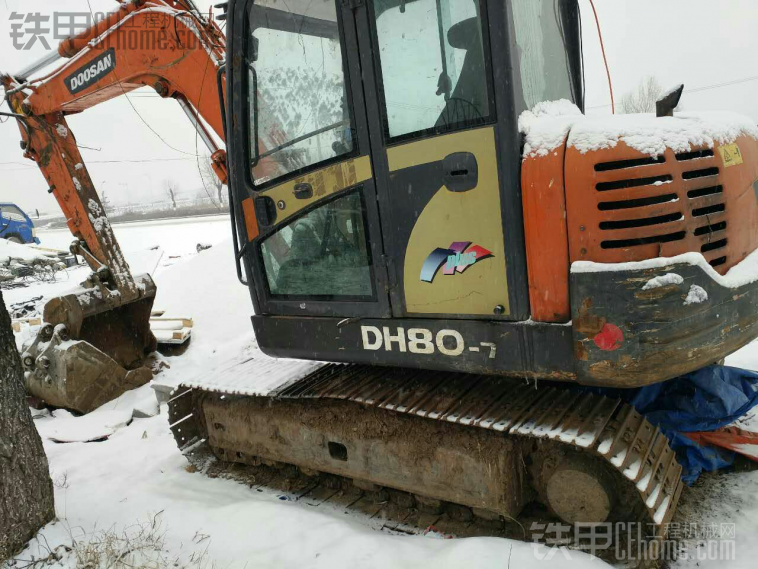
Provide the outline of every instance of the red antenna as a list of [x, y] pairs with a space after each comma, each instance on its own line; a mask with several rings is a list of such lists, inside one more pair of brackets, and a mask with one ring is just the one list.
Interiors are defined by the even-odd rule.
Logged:
[[607, 58], [604, 46], [604, 42], [597, 12], [593, 0], [589, 0], [591, 6], [593, 11], [597, 27], [601, 48], [604, 62], [608, 79], [611, 101], [612, 113], [615, 114], [615, 104], [612, 81]]

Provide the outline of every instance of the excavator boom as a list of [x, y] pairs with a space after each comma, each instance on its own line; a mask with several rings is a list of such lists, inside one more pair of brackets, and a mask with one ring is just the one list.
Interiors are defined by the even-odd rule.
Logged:
[[[206, 19], [187, 0], [131, 0], [78, 35], [62, 41], [56, 56], [50, 56], [18, 75], [5, 75], [1, 78], [9, 104], [19, 123], [25, 157], [35, 161], [63, 212], [74, 238], [71, 251], [84, 257], [93, 272], [78, 292], [50, 300], [44, 308], [44, 325], [37, 339], [24, 355], [28, 391], [50, 404], [87, 412], [124, 391], [145, 383], [152, 375], [144, 365], [145, 358], [157, 345], [148, 325], [156, 288], [149, 275], [134, 276], [118, 243], [66, 117], [143, 87], [151, 87], [162, 97], [178, 101], [212, 154], [214, 172], [226, 183], [226, 153], [216, 145], [214, 135], [224, 141], [217, 77], [221, 74], [226, 45], [224, 35], [212, 19]], [[31, 76], [58, 57], [66, 61], [49, 74], [36, 78]], [[55, 348], [70, 339], [78, 341], [72, 348]]]

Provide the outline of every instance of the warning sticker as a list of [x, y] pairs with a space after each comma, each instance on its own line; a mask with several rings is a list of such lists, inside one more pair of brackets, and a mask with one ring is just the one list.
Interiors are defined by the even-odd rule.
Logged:
[[724, 145], [719, 147], [719, 151], [721, 155], [725, 168], [743, 164], [743, 158], [740, 150], [737, 144]]

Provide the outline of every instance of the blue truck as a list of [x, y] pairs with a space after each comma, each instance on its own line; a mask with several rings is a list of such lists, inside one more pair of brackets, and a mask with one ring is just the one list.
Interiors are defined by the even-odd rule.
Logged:
[[36, 236], [36, 231], [33, 223], [30, 217], [16, 205], [11, 203], [0, 203], [0, 239], [6, 239], [9, 241], [21, 244], [40, 244], [40, 240]]

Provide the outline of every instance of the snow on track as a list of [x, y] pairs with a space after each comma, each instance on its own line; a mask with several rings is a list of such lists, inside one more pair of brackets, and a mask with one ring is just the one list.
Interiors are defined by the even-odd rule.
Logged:
[[239, 395], [264, 396], [269, 394], [301, 379], [324, 365], [318, 362], [272, 358], [260, 352], [258, 355], [247, 360], [204, 371], [194, 378], [182, 384], [191, 387], [201, 388], [210, 391], [222, 392]]

